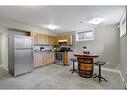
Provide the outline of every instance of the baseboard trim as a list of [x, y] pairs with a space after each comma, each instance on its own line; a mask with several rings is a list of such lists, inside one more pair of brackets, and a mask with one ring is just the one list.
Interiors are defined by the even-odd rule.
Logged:
[[[104, 67], [102, 67], [102, 70], [105, 71], [116, 73], [120, 74], [121, 73], [120, 70], [110, 68]], [[98, 69], [98, 66], [94, 66], [95, 69]]]
[[125, 79], [122, 74], [120, 70], [120, 73], [119, 73], [123, 83], [124, 83], [125, 87], [126, 90], [127, 88], [127, 81], [126, 83]]

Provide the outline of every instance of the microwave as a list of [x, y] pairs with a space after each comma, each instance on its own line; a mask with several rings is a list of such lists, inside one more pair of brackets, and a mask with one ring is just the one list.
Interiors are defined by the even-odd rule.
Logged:
[[58, 40], [58, 44], [61, 45], [67, 45], [67, 40]]

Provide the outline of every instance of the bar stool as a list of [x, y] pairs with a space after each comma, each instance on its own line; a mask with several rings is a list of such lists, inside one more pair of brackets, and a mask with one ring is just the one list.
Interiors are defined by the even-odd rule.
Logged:
[[99, 75], [95, 74], [94, 76], [93, 74], [93, 78], [99, 78], [99, 84], [101, 82], [101, 78], [102, 79], [107, 82], [108, 82], [105, 78], [101, 76], [101, 66], [106, 64], [107, 63], [102, 61], [98, 61], [95, 63], [94, 64], [99, 66]]
[[72, 62], [72, 66], [73, 66], [71, 70], [69, 71], [72, 72], [72, 74], [77, 71], [75, 68], [75, 62], [78, 60], [75, 58], [71, 58], [70, 61]]

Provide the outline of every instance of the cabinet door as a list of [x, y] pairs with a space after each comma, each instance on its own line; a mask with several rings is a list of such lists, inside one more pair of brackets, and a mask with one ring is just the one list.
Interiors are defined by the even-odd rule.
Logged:
[[53, 38], [53, 45], [58, 45], [58, 38], [59, 37], [55, 36]]
[[54, 63], [55, 62], [54, 53], [53, 51], [52, 53], [52, 63]]
[[38, 65], [38, 56], [37, 58], [38, 54], [36, 53], [34, 53], [34, 67], [35, 69]]
[[50, 62], [50, 53], [48, 52], [46, 52], [46, 64], [49, 64]]
[[53, 36], [48, 36], [49, 43], [47, 44], [51, 45], [54, 45], [54, 40]]
[[47, 62], [46, 59], [47, 61], [46, 53], [47, 52], [42, 52], [42, 65], [48, 64], [47, 63]]
[[33, 38], [34, 42], [34, 44], [38, 44], [38, 34], [36, 33], [31, 33], [31, 37]]
[[38, 34], [38, 44], [43, 45], [41, 44], [45, 44], [45, 36], [42, 34]]
[[34, 53], [34, 66], [35, 68], [41, 66], [42, 64], [42, 54], [40, 53]]
[[48, 35], [44, 35], [44, 44], [47, 45], [48, 45], [49, 42]]
[[52, 62], [52, 52], [49, 52], [49, 64], [53, 63]]
[[42, 44], [41, 35], [42, 34], [38, 34], [38, 44]]
[[72, 35], [68, 35], [67, 38], [67, 45], [72, 45]]
[[48, 53], [50, 54], [50, 62], [48, 63], [53, 63], [53, 52]]
[[54, 62], [54, 53], [52, 52], [47, 52], [46, 54], [46, 58], [47, 64], [50, 64]]
[[64, 55], [64, 65], [68, 66], [69, 65], [68, 62], [68, 52], [65, 52]]

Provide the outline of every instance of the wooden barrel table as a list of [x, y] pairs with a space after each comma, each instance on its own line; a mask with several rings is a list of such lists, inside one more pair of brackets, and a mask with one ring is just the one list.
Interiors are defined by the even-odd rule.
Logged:
[[91, 78], [93, 74], [94, 65], [93, 62], [93, 58], [95, 58], [100, 57], [98, 55], [94, 54], [84, 54], [78, 53], [73, 55], [76, 56], [78, 60], [78, 67], [79, 75], [86, 78]]

